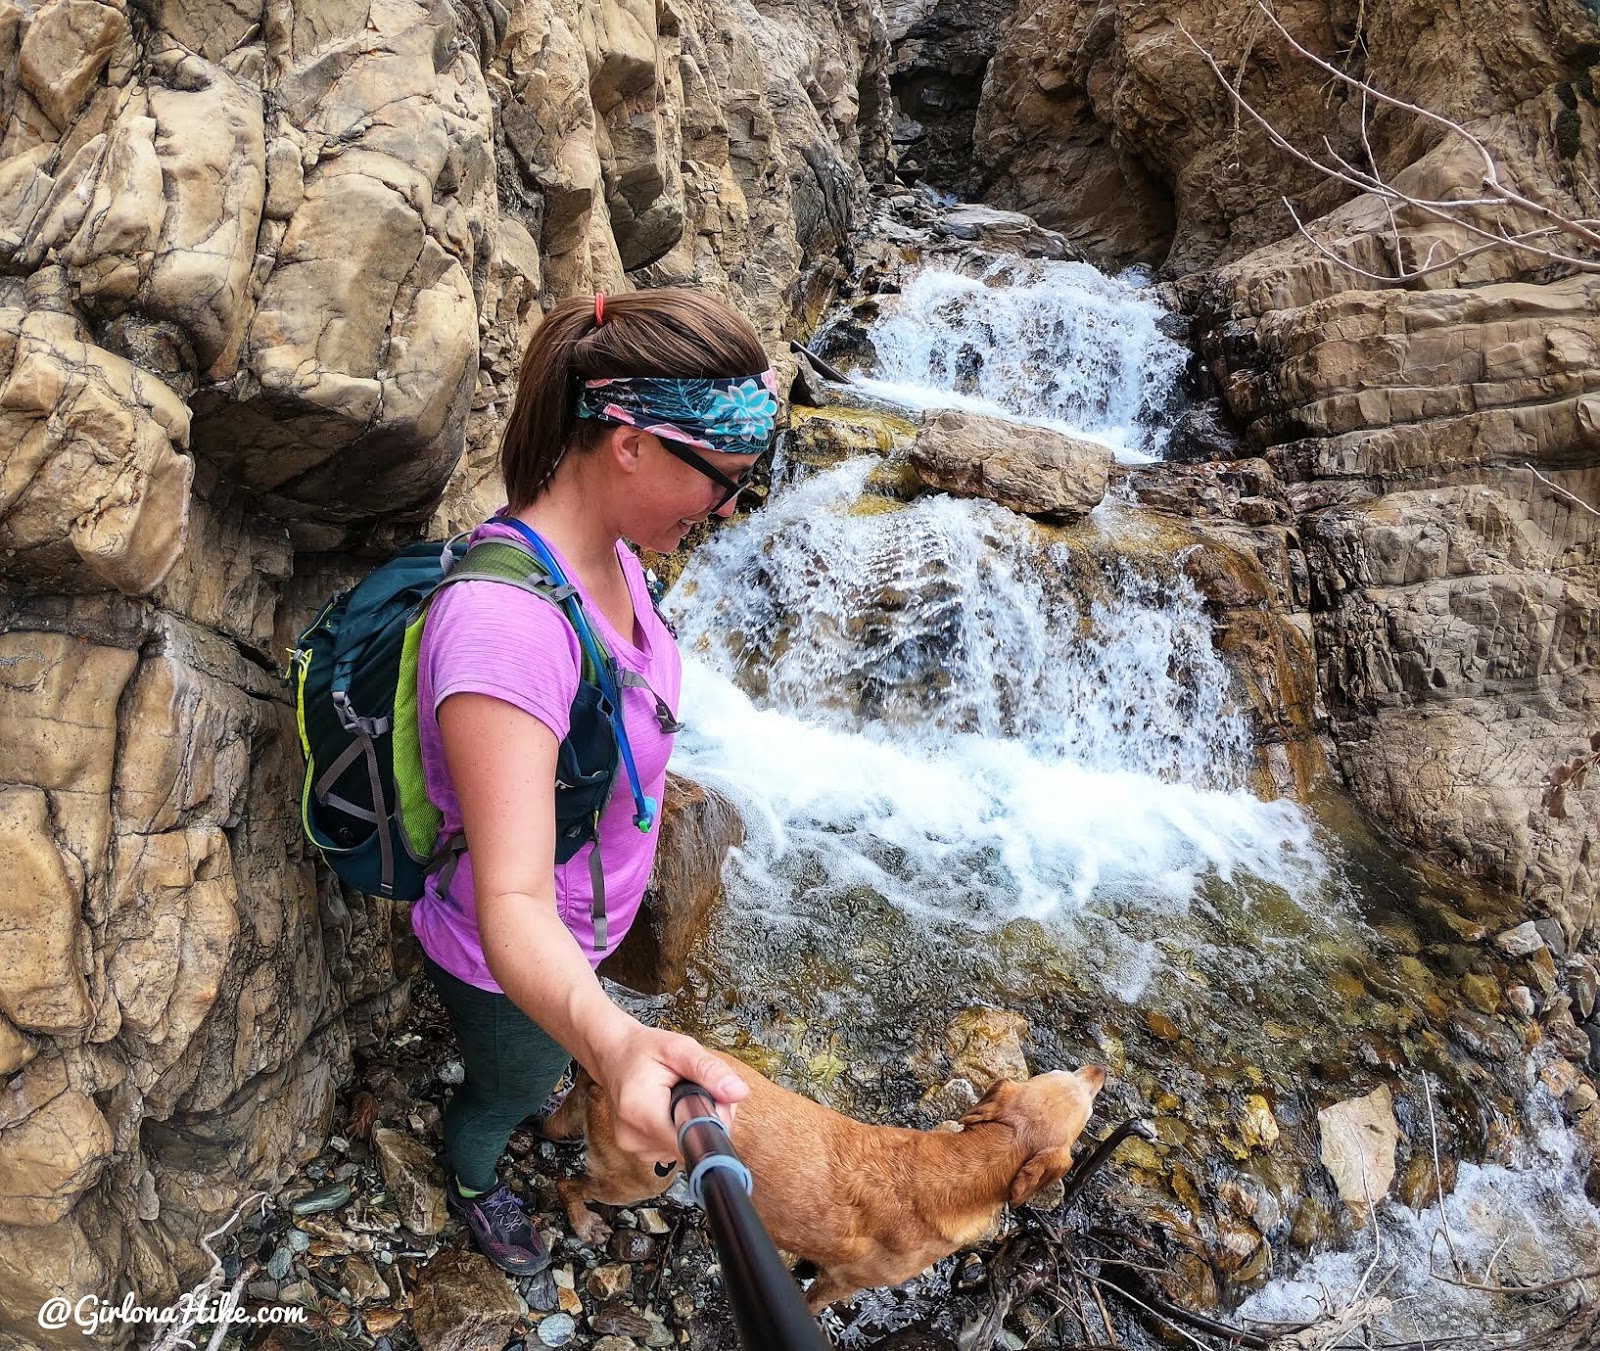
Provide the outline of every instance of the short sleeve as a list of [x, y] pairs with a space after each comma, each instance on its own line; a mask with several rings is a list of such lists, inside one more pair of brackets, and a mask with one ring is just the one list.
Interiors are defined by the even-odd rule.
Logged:
[[571, 706], [578, 692], [581, 662], [576, 635], [565, 616], [552, 603], [512, 585], [486, 581], [465, 581], [445, 588], [433, 601], [425, 626], [420, 658], [430, 675], [434, 716], [446, 698], [459, 693], [478, 693], [497, 698], [538, 718], [561, 740], [569, 733]]

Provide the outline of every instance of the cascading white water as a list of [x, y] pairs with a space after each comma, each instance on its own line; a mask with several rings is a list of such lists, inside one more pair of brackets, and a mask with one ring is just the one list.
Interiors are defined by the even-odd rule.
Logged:
[[[1309, 817], [1293, 802], [1261, 802], [1244, 789], [1253, 754], [1202, 606], [1175, 566], [1096, 563], [1115, 550], [1070, 551], [994, 505], [935, 496], [892, 507], [861, 496], [872, 459], [775, 483], [767, 508], [701, 547], [668, 602], [686, 653], [680, 768], [736, 802], [747, 832], [724, 874], [727, 899], [712, 946], [730, 1004], [744, 986], [758, 991], [763, 1044], [826, 1028], [823, 1064], [891, 1063], [937, 1034], [941, 1018], [976, 1001], [1040, 1012], [1082, 993], [1071, 1041], [1120, 1049], [1128, 1028], [1159, 1012], [1186, 1041], [1177, 1091], [1190, 1109], [1205, 1095], [1259, 1082], [1304, 1123], [1328, 1097], [1316, 1075], [1323, 1057], [1390, 1043], [1420, 1012], [1388, 1003], [1389, 977], [1344, 887], [1346, 860], [1328, 861]], [[1077, 265], [1006, 263], [982, 280], [931, 270], [910, 281], [869, 334], [881, 368], [866, 387], [920, 407], [958, 404], [1102, 439], [1127, 460], [1153, 455], [1185, 353], [1161, 334], [1150, 298]], [[1514, 1276], [1543, 1279], [1573, 1270], [1600, 1214], [1583, 1199], [1567, 1135], [1550, 1126], [1511, 1167], [1462, 1165], [1446, 1209], [1462, 1251], [1485, 1263], [1513, 1216], [1527, 1211]], [[1439, 1216], [1386, 1203], [1378, 1227], [1417, 1299], [1386, 1327], [1397, 1334], [1493, 1327], [1503, 1312], [1419, 1279]], [[1243, 1312], [1264, 1319], [1306, 1317], [1305, 1295], [1358, 1282], [1371, 1255], [1326, 1254], [1257, 1294]], [[1341, 1032], [1370, 1009], [1380, 1042], [1351, 1041]], [[1365, 973], [1357, 1003], [1340, 1005], [1354, 970]], [[935, 1307], [949, 1284], [929, 1276]], [[1129, 1057], [1129, 1080], [1150, 1070]]]
[[882, 297], [882, 312], [867, 334], [876, 358], [873, 373], [859, 382], [873, 393], [916, 407], [956, 407], [1045, 426], [1106, 443], [1126, 462], [1158, 457], [1167, 435], [1166, 418], [1188, 351], [1161, 330], [1161, 305], [1134, 281], [1112, 279], [1082, 263], [1008, 260], [993, 264], [980, 278], [930, 267], [919, 272], [898, 295]]
[[1314, 899], [1324, 870], [1308, 821], [1291, 802], [1264, 803], [1242, 790], [1250, 749], [1197, 598], [1177, 574], [1159, 584], [1125, 568], [1109, 579], [1106, 596], [1081, 614], [1061, 575], [1071, 562], [1060, 548], [1042, 551], [1016, 517], [987, 503], [932, 497], [885, 515], [852, 511], [872, 462], [858, 459], [781, 491], [760, 516], [722, 532], [699, 552], [670, 601], [689, 660], [684, 700], [691, 726], [680, 744], [687, 774], [722, 788], [744, 810], [749, 838], [735, 865], [738, 909], [821, 917], [829, 902], [863, 886], [911, 917], [990, 929], [1022, 916], [1060, 926], [1095, 915], [1106, 980], [1132, 999], [1159, 968], [1140, 911], [1182, 916], [1205, 878], [1247, 874]]
[[1230, 704], [1227, 672], [1216, 654], [1198, 596], [1179, 574], [1158, 585], [1124, 565], [1110, 582], [1110, 594], [1083, 613], [1068, 584], [1073, 562], [1061, 545], [1043, 549], [1015, 515], [986, 502], [931, 496], [890, 514], [852, 513], [872, 461], [862, 458], [811, 478], [777, 497], [756, 526], [722, 532], [701, 551], [683, 592], [685, 636], [720, 674], [754, 680], [767, 706], [806, 716], [837, 730], [943, 747], [957, 732], [1017, 741], [1036, 756], [1068, 759], [1090, 771], [1140, 773], [1201, 787], [1237, 788], [1248, 769], [1246, 725]]
[[1244, 1302], [1240, 1316], [1266, 1324], [1292, 1323], [1317, 1317], [1327, 1308], [1352, 1307], [1375, 1295], [1390, 1301], [1393, 1307], [1374, 1317], [1371, 1333], [1393, 1343], [1477, 1334], [1503, 1334], [1504, 1340], [1478, 1344], [1515, 1346], [1524, 1338], [1514, 1330], [1519, 1312], [1516, 1295], [1496, 1299], [1496, 1286], [1535, 1288], [1594, 1271], [1600, 1246], [1600, 1210], [1586, 1198], [1572, 1132], [1562, 1123], [1560, 1107], [1542, 1086], [1529, 1099], [1531, 1131], [1515, 1152], [1514, 1167], [1460, 1163], [1450, 1195], [1419, 1212], [1395, 1200], [1379, 1208], [1375, 1235], [1364, 1249], [1319, 1254], [1302, 1264], [1293, 1276], [1275, 1280]]

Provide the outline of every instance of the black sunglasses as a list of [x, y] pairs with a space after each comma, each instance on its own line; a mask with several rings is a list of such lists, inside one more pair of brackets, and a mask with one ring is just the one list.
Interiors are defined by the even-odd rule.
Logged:
[[735, 480], [713, 466], [692, 448], [680, 442], [664, 438], [658, 438], [661, 446], [671, 454], [723, 488], [725, 492], [712, 509], [713, 514], [735, 498], [752, 484], [756, 470], [772, 451], [770, 445], [758, 454], [757, 459]]

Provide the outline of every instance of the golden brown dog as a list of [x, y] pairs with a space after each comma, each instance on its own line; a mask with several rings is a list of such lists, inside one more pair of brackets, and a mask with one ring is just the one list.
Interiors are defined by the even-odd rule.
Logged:
[[[778, 1248], [819, 1268], [805, 1298], [813, 1313], [862, 1289], [901, 1283], [989, 1230], [1005, 1203], [1020, 1204], [1071, 1169], [1073, 1145], [1086, 1125], [1106, 1073], [1098, 1066], [1039, 1074], [1024, 1082], [999, 1081], [961, 1120], [961, 1131], [926, 1131], [862, 1124], [778, 1086], [741, 1062], [721, 1055], [752, 1090], [737, 1109], [732, 1142], [754, 1177], [753, 1202]], [[657, 1175], [652, 1162], [621, 1151], [615, 1141], [610, 1099], [583, 1076], [543, 1129], [551, 1139], [587, 1137], [587, 1172], [559, 1183], [559, 1193], [575, 1233], [589, 1244], [604, 1240], [606, 1226], [584, 1203], [631, 1204], [661, 1193], [673, 1179]]]

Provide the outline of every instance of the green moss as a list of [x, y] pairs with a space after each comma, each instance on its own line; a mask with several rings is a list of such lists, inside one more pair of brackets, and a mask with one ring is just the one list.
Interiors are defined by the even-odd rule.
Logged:
[[1577, 156], [1582, 145], [1583, 124], [1580, 115], [1573, 108], [1565, 108], [1558, 114], [1555, 124], [1555, 133], [1557, 149], [1563, 157], [1570, 160]]

